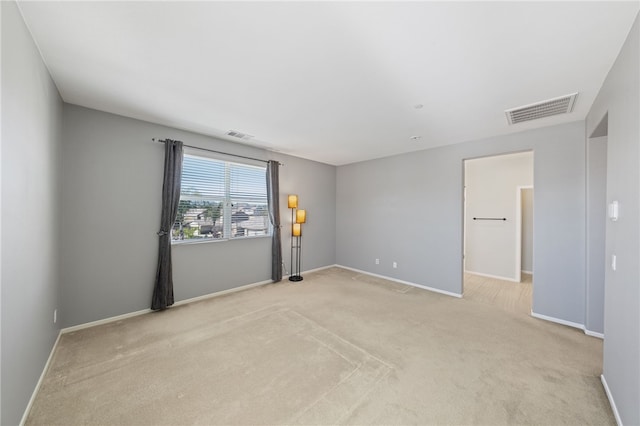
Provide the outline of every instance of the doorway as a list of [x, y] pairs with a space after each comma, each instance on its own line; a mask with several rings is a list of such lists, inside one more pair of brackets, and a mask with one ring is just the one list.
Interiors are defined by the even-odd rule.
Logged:
[[605, 242], [607, 215], [607, 196], [606, 192], [607, 178], [608, 114], [605, 114], [602, 120], [587, 140], [587, 165], [586, 236], [586, 251], [585, 332], [590, 335], [604, 338], [604, 317], [605, 277], [607, 266]]
[[516, 216], [520, 218], [519, 228], [516, 232], [520, 239], [520, 255], [519, 266], [521, 274], [520, 279], [521, 282], [527, 280], [530, 282], [532, 281], [533, 268], [533, 206], [534, 202], [533, 193], [533, 186], [520, 186], [518, 189], [518, 199], [517, 203], [520, 208], [520, 214]]
[[530, 315], [533, 290], [533, 151], [523, 152], [464, 160], [464, 180], [463, 271], [463, 291], [464, 297], [504, 309]]

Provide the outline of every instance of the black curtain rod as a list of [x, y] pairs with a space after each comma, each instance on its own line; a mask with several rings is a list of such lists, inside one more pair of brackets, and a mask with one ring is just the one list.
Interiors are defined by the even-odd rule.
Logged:
[[506, 218], [488, 218], [474, 217], [473, 220], [496, 220], [505, 221], [508, 219]]
[[[228, 153], [204, 148], [188, 145], [183, 143], [184, 148], [185, 147], [206, 151], [220, 154], [230, 156], [247, 159], [262, 162], [267, 163], [270, 161], [251, 157]], [[152, 141], [157, 142], [164, 143], [167, 141], [163, 140], [157, 140], [154, 138], [152, 138]], [[278, 165], [283, 166], [284, 166], [284, 164], [279, 162], [278, 161]]]

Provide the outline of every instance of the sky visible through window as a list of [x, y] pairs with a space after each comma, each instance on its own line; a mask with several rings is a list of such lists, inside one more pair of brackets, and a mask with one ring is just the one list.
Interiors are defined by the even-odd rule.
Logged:
[[[181, 189], [181, 193], [189, 199], [207, 201], [219, 201], [225, 198], [225, 162], [206, 158], [184, 155]], [[249, 199], [253, 201], [262, 200], [266, 203], [265, 168], [240, 164], [228, 163], [230, 176], [230, 195], [232, 199], [237, 200]]]
[[181, 188], [181, 194], [189, 196], [187, 197], [194, 200], [211, 201], [224, 199], [225, 193], [225, 163], [213, 160], [185, 155], [183, 161], [183, 166]]

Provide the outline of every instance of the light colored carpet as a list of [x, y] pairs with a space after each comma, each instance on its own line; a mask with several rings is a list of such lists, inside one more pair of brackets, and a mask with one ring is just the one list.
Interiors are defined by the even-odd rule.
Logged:
[[526, 315], [530, 315], [532, 307], [532, 274], [522, 274], [522, 283], [514, 282], [481, 276], [469, 273], [464, 273], [464, 297], [469, 300], [487, 304], [509, 311]]
[[449, 297], [333, 267], [307, 276], [299, 283], [281, 282], [63, 335], [26, 423], [32, 425], [75, 424], [130, 425], [242, 424], [576, 424], [615, 424], [599, 379], [603, 342], [570, 328], [499, 309], [476, 301]]

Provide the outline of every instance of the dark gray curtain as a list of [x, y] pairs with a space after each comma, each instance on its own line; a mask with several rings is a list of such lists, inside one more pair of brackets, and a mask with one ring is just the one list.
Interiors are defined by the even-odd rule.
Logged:
[[279, 202], [279, 161], [268, 160], [266, 175], [267, 181], [267, 191], [269, 215], [270, 220], [273, 227], [272, 244], [272, 278], [273, 282], [278, 282], [282, 280], [282, 262], [281, 239], [281, 228]]
[[160, 230], [157, 234], [159, 238], [159, 247], [157, 272], [151, 306], [152, 311], [165, 309], [174, 303], [173, 283], [172, 278], [171, 243], [171, 231], [176, 218], [180, 196], [183, 153], [183, 142], [166, 139], [165, 144], [165, 150], [164, 173], [162, 195], [162, 208]]

